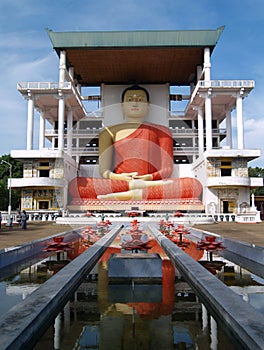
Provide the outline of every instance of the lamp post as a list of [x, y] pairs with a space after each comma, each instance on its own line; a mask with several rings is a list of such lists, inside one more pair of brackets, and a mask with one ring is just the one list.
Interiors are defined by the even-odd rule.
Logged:
[[0, 163], [3, 164], [3, 163], [8, 165], [9, 167], [9, 193], [8, 210], [8, 225], [12, 226], [11, 225], [11, 186], [12, 170], [12, 164], [11, 164], [8, 162], [4, 160], [0, 160], [2, 161]]

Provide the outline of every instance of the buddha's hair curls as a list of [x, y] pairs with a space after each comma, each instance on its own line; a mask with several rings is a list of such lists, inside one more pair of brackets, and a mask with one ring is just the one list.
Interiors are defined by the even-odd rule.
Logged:
[[147, 97], [147, 101], [149, 102], [149, 95], [148, 91], [144, 88], [138, 85], [134, 85], [132, 86], [131, 86], [125, 89], [122, 94], [121, 100], [122, 102], [124, 101], [124, 97], [126, 92], [132, 90], [141, 90], [145, 92]]

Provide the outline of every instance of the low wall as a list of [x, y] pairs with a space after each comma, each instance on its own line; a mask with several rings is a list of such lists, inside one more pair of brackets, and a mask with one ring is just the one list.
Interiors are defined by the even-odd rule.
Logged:
[[17, 246], [7, 248], [0, 250], [0, 269], [4, 268], [8, 266], [23, 260], [28, 259], [42, 252], [47, 246], [47, 242], [51, 241], [54, 236], [64, 236], [64, 242], [71, 242], [80, 239], [80, 235], [81, 229], [74, 229], [69, 231], [64, 232], [51, 236], [46, 237], [42, 239], [37, 240]]
[[[256, 246], [256, 245], [245, 242], [238, 242], [238, 241], [223, 237], [217, 234], [210, 232], [208, 227], [208, 231], [201, 230], [191, 228], [193, 229], [190, 229], [191, 234], [201, 240], [205, 239], [206, 234], [207, 235], [213, 235], [219, 238], [217, 240], [223, 242], [223, 246], [227, 248], [224, 250], [226, 250], [241, 256], [242, 257], [252, 261], [259, 264], [264, 265], [264, 251], [263, 247]], [[219, 254], [223, 255], [220, 251]]]

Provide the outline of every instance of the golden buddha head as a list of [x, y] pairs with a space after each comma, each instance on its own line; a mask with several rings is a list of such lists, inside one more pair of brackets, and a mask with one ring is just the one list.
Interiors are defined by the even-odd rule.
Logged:
[[126, 89], [125, 89], [122, 95], [122, 105], [123, 111], [126, 117], [133, 118], [143, 118], [146, 114], [148, 112], [149, 104], [149, 95], [147, 90], [142, 87], [135, 85]]

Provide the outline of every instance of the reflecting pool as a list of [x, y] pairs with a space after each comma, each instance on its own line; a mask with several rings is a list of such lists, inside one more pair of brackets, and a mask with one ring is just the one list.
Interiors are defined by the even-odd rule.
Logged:
[[[111, 282], [108, 275], [108, 263], [109, 257], [116, 253], [120, 252], [119, 244], [114, 243], [106, 252], [53, 322], [53, 324], [39, 340], [34, 349], [57, 349], [66, 350], [70, 349], [131, 350], [157, 349], [234, 350], [241, 350], [241, 346], [231, 337], [224, 330], [209, 313], [197, 296], [188, 285], [160, 247], [155, 247], [162, 259], [162, 279], [160, 283], [142, 283], [132, 282], [119, 284]], [[1, 314], [5, 313], [8, 309], [29, 295], [42, 283], [67, 264], [86, 248], [79, 244], [74, 251], [48, 257], [7, 278], [0, 283]], [[213, 273], [243, 298], [263, 313], [264, 307], [264, 280], [218, 255], [215, 260], [217, 268]], [[208, 260], [206, 253], [198, 252], [191, 243], [185, 251], [201, 263]]]

